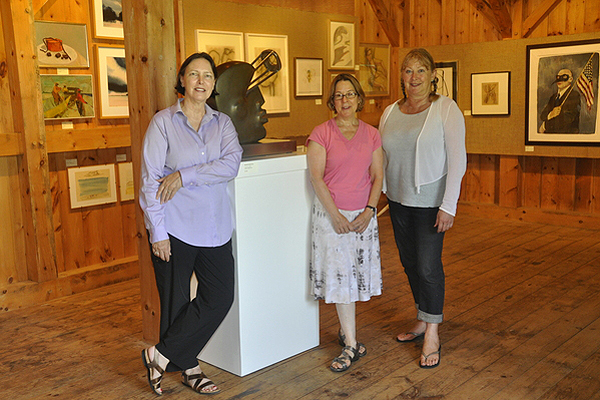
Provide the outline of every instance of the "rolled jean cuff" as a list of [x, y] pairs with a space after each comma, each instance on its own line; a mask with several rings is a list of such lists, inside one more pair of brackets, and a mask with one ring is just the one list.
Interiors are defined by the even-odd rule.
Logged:
[[417, 317], [418, 320], [423, 321], [427, 323], [433, 323], [438, 324], [442, 322], [443, 320], [443, 314], [439, 314], [435, 315], [433, 314], [429, 314], [420, 310], [418, 310]]

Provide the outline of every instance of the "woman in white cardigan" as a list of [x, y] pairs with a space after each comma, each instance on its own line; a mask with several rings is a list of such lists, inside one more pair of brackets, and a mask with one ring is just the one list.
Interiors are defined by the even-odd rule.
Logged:
[[443, 310], [445, 290], [445, 277], [441, 260], [444, 234], [453, 225], [462, 178], [466, 169], [465, 128], [464, 117], [454, 101], [436, 93], [435, 66], [432, 56], [424, 49], [413, 49], [404, 59], [401, 70], [401, 84], [404, 98], [387, 107], [382, 116], [379, 127], [386, 159], [385, 173], [390, 214], [402, 264], [409, 281], [417, 310], [417, 320], [410, 330], [397, 336], [396, 341], [409, 342], [424, 336], [423, 348], [420, 363], [421, 368], [433, 368], [439, 365], [441, 358], [441, 344], [437, 328], [443, 319]]

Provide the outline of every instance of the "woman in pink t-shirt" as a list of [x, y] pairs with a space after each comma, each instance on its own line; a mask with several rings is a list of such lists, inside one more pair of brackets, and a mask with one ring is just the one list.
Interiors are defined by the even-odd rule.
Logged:
[[315, 198], [312, 210], [312, 253], [310, 267], [311, 291], [315, 299], [321, 299], [328, 303], [335, 303], [341, 327], [338, 334], [340, 343], [344, 347], [340, 356], [335, 358], [330, 367], [335, 372], [343, 372], [367, 352], [366, 347], [356, 340], [355, 301], [368, 301], [373, 296], [381, 294], [382, 284], [376, 207], [381, 193], [383, 177], [383, 155], [380, 135], [376, 129], [357, 118], [356, 113], [362, 109], [365, 99], [364, 92], [356, 78], [348, 74], [340, 74], [333, 80], [327, 105], [336, 113], [335, 117], [316, 127], [307, 140], [308, 151], [307, 156], [311, 180], [315, 193]]

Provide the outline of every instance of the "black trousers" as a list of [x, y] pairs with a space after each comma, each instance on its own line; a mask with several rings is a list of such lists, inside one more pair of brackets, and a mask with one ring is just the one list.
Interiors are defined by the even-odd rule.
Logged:
[[[160, 325], [160, 341], [156, 346], [157, 350], [171, 361], [167, 371], [187, 370], [198, 365], [196, 358], [226, 316], [233, 302], [234, 294], [234, 263], [231, 240], [222, 246], [214, 247], [198, 247], [187, 244], [170, 235], [171, 249], [171, 257], [168, 263], [153, 255], [152, 257], [161, 306]], [[198, 281], [197, 293], [194, 300], [190, 301], [190, 279], [194, 271]]]

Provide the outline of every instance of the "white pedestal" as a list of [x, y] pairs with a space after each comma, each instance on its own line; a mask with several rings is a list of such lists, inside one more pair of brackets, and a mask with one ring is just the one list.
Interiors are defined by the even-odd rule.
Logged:
[[243, 376], [317, 346], [319, 342], [318, 302], [309, 295], [308, 261], [310, 254], [310, 211], [313, 195], [308, 176], [306, 154], [294, 154], [275, 157], [243, 161], [238, 176], [229, 186], [236, 222], [236, 228], [233, 238], [233, 248], [236, 265], [236, 288], [234, 304], [224, 321], [201, 353], [201, 360], [239, 376]]

